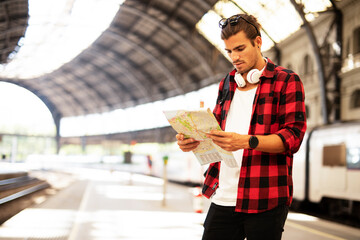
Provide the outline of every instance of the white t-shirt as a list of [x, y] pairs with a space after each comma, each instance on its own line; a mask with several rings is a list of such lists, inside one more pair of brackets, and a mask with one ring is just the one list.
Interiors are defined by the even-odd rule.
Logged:
[[[249, 130], [252, 112], [252, 108], [255, 95], [257, 87], [247, 91], [241, 91], [236, 89], [231, 103], [226, 122], [225, 132], [234, 132], [247, 135]], [[219, 186], [215, 194], [212, 198], [212, 202], [218, 205], [227, 206], [236, 206], [237, 192], [238, 188], [238, 184], [243, 153], [242, 149], [233, 152], [235, 158], [240, 168], [233, 168], [229, 167], [225, 164], [221, 164], [219, 176]]]

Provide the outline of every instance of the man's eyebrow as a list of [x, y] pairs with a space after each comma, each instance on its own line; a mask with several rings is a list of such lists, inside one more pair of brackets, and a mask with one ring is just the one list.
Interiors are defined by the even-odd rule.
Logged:
[[[239, 45], [233, 48], [232, 50], [235, 50], [241, 48], [245, 46], [246, 45], [243, 44]], [[225, 48], [226, 51], [231, 51], [231, 49], [229, 49]]]

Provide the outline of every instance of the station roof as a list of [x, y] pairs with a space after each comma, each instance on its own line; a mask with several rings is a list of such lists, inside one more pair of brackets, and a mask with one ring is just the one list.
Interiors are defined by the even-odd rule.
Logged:
[[28, 0], [4, 0], [0, 2], [0, 63], [5, 63], [9, 57], [9, 55], [13, 55], [19, 48], [18, 42], [24, 35], [27, 27], [28, 19]]
[[[219, 38], [218, 32], [213, 32], [205, 29], [201, 30], [204, 35], [199, 33], [198, 25], [212, 25], [212, 29], [217, 27], [217, 21], [222, 17], [227, 17], [239, 12], [248, 12], [258, 17], [264, 28], [262, 35], [270, 41], [270, 47], [301, 27], [302, 23], [290, 0], [265, 1], [259, 0], [250, 1], [186, 0], [118, 0], [118, 9], [108, 28], [92, 43], [74, 58], [50, 72], [43, 74], [23, 76], [21, 70], [24, 64], [10, 67], [10, 72], [5, 65], [0, 69], [7, 74], [0, 73], [0, 80], [17, 84], [31, 91], [41, 98], [49, 108], [55, 118], [75, 116], [104, 112], [120, 108], [130, 107], [145, 103], [152, 102], [187, 93], [218, 82], [232, 66], [213, 41], [214, 37]], [[316, 17], [316, 13], [327, 9], [331, 4], [329, 0], [304, 0], [298, 1], [303, 7], [308, 18]], [[24, 11], [19, 11], [19, 16], [27, 16], [27, 8], [26, 1], [17, 0], [8, 2], [23, 4]], [[76, 0], [67, 0], [65, 5], [64, 12], [72, 12]], [[52, 36], [43, 36], [44, 41], [54, 41], [63, 35], [59, 33]], [[51, 55], [50, 47], [48, 54], [42, 56], [43, 60], [47, 58], [57, 58]], [[101, 19], [94, 10], [91, 17], [97, 21]], [[67, 19], [62, 19], [54, 25], [66, 24]], [[0, 20], [4, 19], [5, 13], [0, 10]], [[23, 35], [24, 23], [17, 35]], [[68, 42], [66, 47], [71, 48], [74, 43]], [[55, 4], [51, 1], [43, 1], [47, 4]], [[36, 49], [27, 56], [35, 55]], [[215, 18], [206, 18], [215, 14]]]
[[52, 72], [38, 77], [28, 79], [16, 78], [1, 78], [5, 81], [15, 83], [28, 89], [41, 98], [50, 109], [54, 115], [62, 117], [83, 115], [107, 111], [120, 108], [124, 108], [168, 98], [199, 89], [217, 81], [231, 66], [225, 57], [208, 41], [196, 31], [196, 24], [208, 10], [212, 8], [218, 0], [200, 0], [184, 1], [180, 0], [166, 1], [162, 0], [142, 1], [135, 1], [131, 0], [123, 3], [110, 25], [91, 46], [82, 52], [71, 61]]

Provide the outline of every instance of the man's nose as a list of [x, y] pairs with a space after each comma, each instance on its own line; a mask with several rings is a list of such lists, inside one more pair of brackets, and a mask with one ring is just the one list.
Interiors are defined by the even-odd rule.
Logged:
[[231, 56], [231, 60], [234, 62], [238, 60], [239, 59], [239, 55], [235, 53], [232, 53]]

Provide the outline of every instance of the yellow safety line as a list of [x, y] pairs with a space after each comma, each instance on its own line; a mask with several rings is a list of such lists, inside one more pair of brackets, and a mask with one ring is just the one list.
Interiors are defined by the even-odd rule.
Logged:
[[309, 227], [304, 226], [293, 222], [287, 221], [285, 225], [296, 228], [318, 235], [329, 238], [329, 239], [340, 240], [347, 240], [344, 238], [338, 237], [330, 234], [313, 229]]

